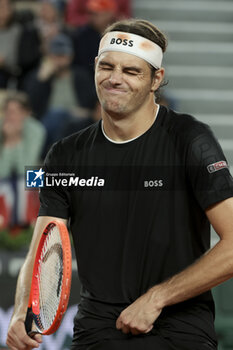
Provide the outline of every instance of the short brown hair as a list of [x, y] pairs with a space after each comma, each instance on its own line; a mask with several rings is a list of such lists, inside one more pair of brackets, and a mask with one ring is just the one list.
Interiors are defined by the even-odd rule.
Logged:
[[103, 35], [103, 37], [106, 33], [114, 31], [126, 32], [138, 35], [144, 37], [149, 40], [150, 40], [160, 46], [163, 52], [167, 51], [166, 50], [167, 44], [167, 39], [165, 35], [154, 25], [148, 21], [147, 20], [137, 19], [128, 19], [124, 20], [118, 21], [114, 23], [107, 27]]

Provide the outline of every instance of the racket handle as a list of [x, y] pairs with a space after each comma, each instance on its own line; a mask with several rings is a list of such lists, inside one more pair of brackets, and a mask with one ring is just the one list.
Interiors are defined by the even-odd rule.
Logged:
[[30, 308], [28, 308], [25, 321], [25, 328], [28, 335], [31, 332], [32, 328], [33, 316], [32, 309]]
[[37, 334], [43, 334], [37, 331], [31, 331], [27, 333], [29, 334], [28, 335], [31, 337], [32, 337]]
[[31, 337], [33, 337], [33, 335], [39, 334], [43, 334], [40, 332], [32, 330], [33, 317], [33, 313], [31, 308], [28, 308], [26, 317], [25, 322], [25, 327], [27, 334]]

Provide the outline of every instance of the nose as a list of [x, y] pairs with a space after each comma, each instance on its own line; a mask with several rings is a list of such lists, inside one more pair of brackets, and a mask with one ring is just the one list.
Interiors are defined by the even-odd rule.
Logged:
[[109, 78], [109, 82], [113, 85], [120, 85], [122, 82], [122, 72], [119, 70], [113, 70], [112, 69], [111, 74]]

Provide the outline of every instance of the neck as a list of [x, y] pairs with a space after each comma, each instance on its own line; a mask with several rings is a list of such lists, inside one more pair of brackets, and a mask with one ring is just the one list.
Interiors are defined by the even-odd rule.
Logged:
[[153, 102], [153, 104], [150, 104], [145, 110], [141, 110], [130, 115], [124, 116], [120, 116], [116, 117], [115, 115], [111, 115], [102, 109], [103, 126], [105, 134], [114, 141], [119, 142], [130, 140], [138, 137], [147, 131], [153, 124], [157, 115], [158, 105]]

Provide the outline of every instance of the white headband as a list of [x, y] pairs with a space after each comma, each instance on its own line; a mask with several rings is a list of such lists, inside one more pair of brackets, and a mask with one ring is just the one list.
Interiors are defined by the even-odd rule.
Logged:
[[145, 60], [155, 68], [161, 68], [163, 53], [161, 47], [155, 43], [141, 36], [132, 33], [120, 32], [115, 31], [113, 32], [109, 32], [104, 35], [100, 42], [98, 56], [100, 56], [103, 52], [112, 51], [116, 51], [123, 52], [134, 55]]

